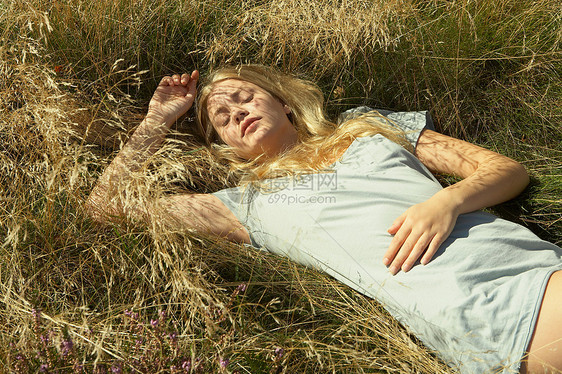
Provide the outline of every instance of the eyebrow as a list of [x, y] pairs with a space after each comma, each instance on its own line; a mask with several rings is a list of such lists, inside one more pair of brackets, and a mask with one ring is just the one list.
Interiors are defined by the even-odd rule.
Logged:
[[[231, 99], [235, 100], [240, 97], [240, 93], [244, 90], [242, 88], [238, 88], [238, 89], [230, 94], [225, 94], [225, 96], [229, 96]], [[217, 110], [210, 114], [211, 117], [215, 117], [219, 114], [224, 113], [228, 110], [227, 109], [224, 105], [221, 105]], [[218, 94], [220, 94], [220, 91], [219, 93], [215, 93], [215, 95]]]
[[221, 106], [221, 107], [212, 113], [210, 117], [212, 118], [216, 117], [221, 114], [229, 112], [228, 111], [228, 110], [225, 106]]

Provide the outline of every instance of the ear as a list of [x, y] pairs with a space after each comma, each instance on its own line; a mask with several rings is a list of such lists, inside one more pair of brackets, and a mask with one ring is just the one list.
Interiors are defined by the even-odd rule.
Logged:
[[291, 113], [291, 109], [288, 105], [284, 104], [283, 107], [284, 111], [287, 115]]

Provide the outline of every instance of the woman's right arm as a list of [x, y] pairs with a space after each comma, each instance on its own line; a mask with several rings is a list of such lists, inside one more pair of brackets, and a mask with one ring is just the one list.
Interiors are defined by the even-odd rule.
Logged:
[[[132, 174], [140, 169], [145, 161], [159, 149], [172, 124], [192, 107], [196, 94], [196, 85], [199, 75], [196, 70], [190, 75], [186, 74], [163, 78], [150, 102], [147, 115], [126, 144], [98, 180], [86, 203], [86, 212], [98, 222], [108, 222], [114, 218], [129, 215], [141, 220], [151, 220], [155, 214], [160, 214], [157, 218], [165, 221], [164, 223], [176, 227], [189, 228], [202, 232], [212, 233], [234, 241], [250, 243], [249, 234], [229, 209], [215, 196], [207, 194], [184, 194], [163, 198], [153, 205], [125, 204], [126, 200], [122, 195], [132, 178]], [[158, 212], [153, 211], [158, 206]]]

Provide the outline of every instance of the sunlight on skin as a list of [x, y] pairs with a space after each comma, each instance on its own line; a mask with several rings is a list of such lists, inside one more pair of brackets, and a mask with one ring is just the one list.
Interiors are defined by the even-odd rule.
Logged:
[[[562, 365], [562, 271], [556, 271], [551, 277], [547, 286], [533, 335], [528, 351], [529, 353], [528, 362], [524, 362], [521, 368], [521, 373], [560, 373]], [[547, 362], [551, 365], [542, 364]]]
[[269, 93], [255, 84], [235, 79], [229, 79], [216, 84], [209, 98], [207, 105], [211, 123], [223, 141], [235, 149], [237, 154], [246, 159], [251, 159], [264, 154], [268, 156], [275, 156], [294, 145], [297, 141], [297, 132], [288, 117], [291, 109]]
[[399, 271], [408, 272], [420, 258], [421, 264], [427, 264], [450, 234], [460, 214], [471, 212], [506, 201], [518, 195], [528, 184], [529, 178], [525, 169], [517, 162], [497, 153], [457, 139], [429, 130], [424, 130], [420, 136], [415, 152], [416, 157], [432, 172], [454, 175], [464, 179], [441, 190], [425, 202], [412, 206], [396, 219], [388, 231], [394, 237], [387, 251], [383, 257], [383, 263], [389, 267], [389, 271], [394, 275]]

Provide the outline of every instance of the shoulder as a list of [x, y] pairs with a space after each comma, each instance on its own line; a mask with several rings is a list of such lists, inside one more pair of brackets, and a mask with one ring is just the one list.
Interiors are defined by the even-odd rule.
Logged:
[[347, 110], [339, 115], [336, 122], [339, 126], [346, 121], [359, 117], [368, 113], [373, 113], [385, 119], [387, 119], [399, 126], [406, 129], [415, 130], [413, 129], [420, 130], [426, 128], [434, 130], [434, 124], [429, 111], [394, 111], [383, 109], [374, 108], [366, 106], [361, 106]]
[[[381, 133], [391, 140], [396, 141], [410, 150], [416, 148], [421, 132], [426, 129], [434, 130], [433, 119], [428, 111], [417, 111], [397, 112], [381, 109], [376, 109], [362, 105], [361, 107], [353, 108], [342, 113], [338, 118], [337, 122], [339, 126], [344, 126], [346, 122], [359, 118], [363, 116], [367, 119], [374, 117], [376, 118], [376, 123], [383, 125]], [[396, 131], [399, 131], [400, 136], [396, 137]], [[402, 142], [401, 138], [407, 142]]]

